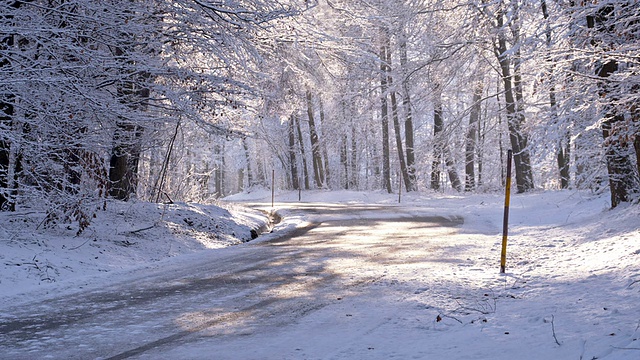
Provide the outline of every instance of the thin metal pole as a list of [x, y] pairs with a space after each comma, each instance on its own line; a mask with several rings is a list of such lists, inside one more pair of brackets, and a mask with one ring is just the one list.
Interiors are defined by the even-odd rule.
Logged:
[[508, 150], [507, 159], [507, 170], [506, 181], [505, 202], [504, 209], [503, 228], [502, 247], [501, 256], [500, 273], [505, 273], [506, 263], [507, 240], [508, 236], [508, 228], [509, 208], [510, 198], [511, 180], [511, 176], [512, 150]]

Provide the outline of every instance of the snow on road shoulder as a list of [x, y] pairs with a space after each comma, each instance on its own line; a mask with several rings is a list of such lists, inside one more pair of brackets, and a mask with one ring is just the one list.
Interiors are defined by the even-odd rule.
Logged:
[[[467, 347], [469, 354], [476, 352], [478, 358], [484, 358], [499, 348], [494, 358], [538, 359], [543, 358], [566, 359], [600, 359], [609, 355], [613, 359], [637, 359], [640, 355], [640, 305], [637, 301], [640, 291], [640, 210], [637, 205], [626, 205], [613, 210], [608, 209], [607, 197], [578, 192], [563, 191], [514, 195], [511, 200], [506, 275], [498, 275], [502, 227], [501, 198], [477, 196], [475, 202], [468, 198], [457, 207], [466, 220], [461, 231], [453, 238], [460, 248], [457, 269], [451, 270], [450, 276], [441, 278], [442, 284], [451, 284], [440, 304], [417, 294], [415, 299], [440, 307], [442, 322], [435, 323], [434, 328], [451, 326], [453, 338], [463, 336], [462, 342], [452, 339], [448, 341]], [[478, 247], [474, 252], [464, 247], [474, 243], [483, 243], [491, 248]], [[430, 295], [426, 288], [421, 294]], [[470, 331], [468, 327], [476, 327], [476, 331]]]
[[[277, 193], [275, 207], [284, 211], [292, 207], [323, 207], [333, 214], [315, 220], [343, 220], [366, 217], [363, 209], [381, 207], [386, 210], [374, 216], [387, 216], [386, 238], [369, 240], [394, 242], [394, 218], [410, 215], [463, 217], [465, 222], [454, 229], [443, 228], [422, 242], [414, 240], [414, 246], [425, 247], [414, 252], [406, 249], [407, 242], [399, 241], [404, 258], [372, 264], [365, 259], [332, 263], [336, 270], [350, 269], [354, 281], [361, 277], [376, 280], [301, 319], [291, 326], [232, 341], [214, 349], [221, 359], [243, 358], [248, 359], [379, 359], [402, 358], [489, 359], [637, 359], [640, 354], [640, 305], [637, 300], [640, 292], [640, 208], [635, 204], [608, 210], [607, 196], [575, 191], [536, 192], [512, 195], [511, 202], [506, 274], [499, 273], [504, 197], [499, 194], [408, 194], [399, 205], [395, 196], [379, 193], [355, 194], [348, 192], [303, 192], [303, 202], [298, 204], [297, 193]], [[206, 342], [181, 353], [187, 357], [197, 359], [213, 350]], [[367, 251], [365, 243], [357, 243], [358, 251]], [[271, 207], [269, 195], [264, 206]], [[250, 201], [260, 201], [255, 195]]]
[[[506, 275], [499, 274], [504, 196], [500, 194], [407, 194], [398, 205], [397, 194], [315, 191], [303, 192], [301, 203], [296, 192], [279, 192], [272, 210], [270, 192], [257, 190], [250, 194], [238, 195], [227, 200], [261, 203], [265, 212], [276, 210], [285, 217], [275, 233], [265, 235], [259, 241], [271, 239], [323, 218], [324, 214], [302, 213], [295, 208], [313, 209], [314, 205], [334, 210], [330, 220], [369, 216], [363, 209], [381, 207], [390, 221], [389, 232], [393, 232], [393, 218], [423, 216], [463, 217], [464, 222], [454, 229], [442, 228], [442, 234], [426, 240], [430, 248], [425, 258], [412, 258], [366, 269], [365, 275], [380, 279], [357, 296], [343, 299], [305, 317], [292, 327], [253, 337], [228, 353], [228, 358], [300, 358], [321, 359], [329, 347], [343, 347], [330, 356], [335, 359], [439, 358], [454, 359], [637, 359], [640, 355], [640, 210], [637, 204], [608, 209], [607, 196], [575, 191], [555, 191], [514, 194], [511, 201]], [[0, 268], [2, 272], [0, 291], [3, 295], [17, 294], [31, 286], [57, 286], [75, 277], [105, 273], [125, 279], [133, 273], [119, 270], [181, 255], [181, 261], [192, 261], [191, 255], [245, 241], [250, 237], [250, 229], [263, 223], [266, 216], [232, 204], [220, 208], [189, 204], [162, 205], [113, 203], [110, 212], [99, 214], [93, 225], [77, 238], [74, 229], [62, 224], [50, 229], [37, 228], [42, 216], [28, 213], [0, 213]], [[352, 316], [340, 315], [344, 324], [333, 323], [338, 311], [347, 309]], [[342, 326], [359, 316], [365, 320], [356, 327]], [[197, 348], [182, 354], [185, 358], [198, 358]], [[291, 339], [296, 339], [300, 345], [286, 354]], [[47, 285], [47, 276], [55, 276], [56, 283]], [[355, 266], [347, 261], [334, 266]], [[223, 359], [224, 349], [215, 349]]]
[[[465, 220], [456, 233], [429, 241], [438, 246], [428, 272], [410, 263], [386, 268], [387, 285], [384, 292], [375, 296], [388, 298], [386, 302], [364, 300], [363, 313], [390, 312], [384, 316], [405, 318], [399, 328], [374, 331], [370, 358], [433, 356], [455, 359], [538, 359], [543, 358], [566, 359], [592, 358], [635, 359], [640, 355], [640, 304], [637, 300], [640, 293], [640, 208], [636, 205], [625, 205], [609, 211], [608, 196], [574, 191], [557, 191], [514, 194], [511, 199], [506, 275], [499, 274], [504, 198], [499, 194], [482, 194], [462, 196], [457, 194], [408, 194], [398, 206], [396, 197], [378, 193], [352, 195], [348, 192], [318, 192], [303, 194], [303, 200], [339, 203], [345, 206], [376, 203], [417, 215], [462, 216]], [[297, 194], [283, 193], [276, 197], [282, 207], [297, 200]], [[428, 350], [410, 341], [429, 342]], [[383, 304], [395, 304], [384, 311]]]
[[141, 202], [125, 202], [109, 201], [106, 211], [98, 210], [89, 227], [77, 236], [77, 225], [65, 223], [43, 225], [44, 213], [26, 210], [13, 213], [0, 212], [0, 294], [8, 296], [31, 290], [46, 288], [54, 289], [58, 283], [65, 283], [72, 279], [94, 276], [147, 265], [165, 259], [201, 251], [221, 248], [252, 240], [252, 230], [264, 227], [267, 221], [267, 214], [232, 204], [221, 206], [184, 203], [160, 204]]

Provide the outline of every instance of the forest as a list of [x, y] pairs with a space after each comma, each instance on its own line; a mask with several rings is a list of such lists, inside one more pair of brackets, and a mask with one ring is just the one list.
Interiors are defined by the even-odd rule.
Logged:
[[636, 0], [89, 0], [1, 0], [0, 5], [0, 207], [3, 212], [29, 208], [47, 212], [45, 222], [74, 221], [83, 229], [112, 200], [208, 202], [235, 193], [272, 185], [272, 174], [277, 189], [342, 189], [391, 192], [403, 191], [488, 192], [501, 190], [505, 182], [507, 150], [513, 150], [515, 189], [521, 193], [538, 189], [587, 189], [611, 194], [610, 207], [638, 202], [640, 194], [640, 5]]

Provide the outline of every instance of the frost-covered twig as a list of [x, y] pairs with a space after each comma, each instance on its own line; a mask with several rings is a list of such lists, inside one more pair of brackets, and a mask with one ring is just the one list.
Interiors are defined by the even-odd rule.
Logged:
[[154, 228], [156, 225], [157, 224], [153, 224], [153, 225], [143, 228], [135, 230], [129, 231], [126, 233], [132, 234], [140, 232]]
[[69, 248], [69, 250], [75, 250], [81, 247], [86, 244], [86, 243], [90, 241], [90, 239], [88, 239], [80, 245], [72, 248]]
[[552, 315], [551, 318], [551, 320], [552, 334], [555, 341], [558, 346], [561, 346], [561, 344], [558, 340], [557, 336], [556, 335], [554, 321], [554, 315]]
[[493, 297], [493, 305], [491, 305], [488, 301], [490, 300], [486, 300], [483, 302], [477, 302], [478, 306], [478, 308], [474, 308], [462, 305], [457, 299], [456, 301], [459, 307], [459, 310], [473, 311], [478, 312], [484, 315], [486, 315], [497, 312], [496, 311], [497, 303], [497, 301], [495, 297]]
[[[442, 317], [444, 317], [452, 319], [460, 323], [461, 324], [463, 324], [463, 322], [455, 317], [454, 317], [450, 315], [444, 314], [440, 314], [437, 319], [436, 321], [438, 322], [441, 321], [441, 316]], [[438, 320], [439, 318], [440, 320]]]

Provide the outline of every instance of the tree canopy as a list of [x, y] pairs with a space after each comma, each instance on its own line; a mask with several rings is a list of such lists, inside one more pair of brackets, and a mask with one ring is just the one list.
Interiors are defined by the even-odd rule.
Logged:
[[206, 201], [255, 186], [269, 186], [271, 170], [276, 170], [278, 187], [399, 191], [493, 191], [504, 184], [506, 150], [513, 148], [517, 190], [522, 193], [537, 188], [572, 188], [611, 192], [611, 206], [638, 201], [640, 150], [640, 57], [640, 6], [636, 1], [492, 0], [301, 0], [165, 1], [32, 0], [0, 1], [0, 208], [11, 211], [22, 206], [42, 206], [50, 222], [62, 219], [89, 223], [92, 212], [106, 205], [105, 198], [159, 201]]

